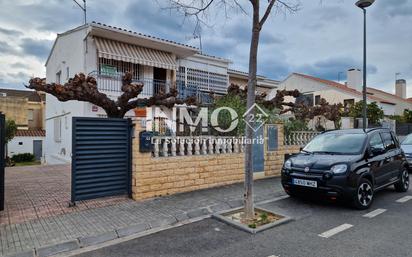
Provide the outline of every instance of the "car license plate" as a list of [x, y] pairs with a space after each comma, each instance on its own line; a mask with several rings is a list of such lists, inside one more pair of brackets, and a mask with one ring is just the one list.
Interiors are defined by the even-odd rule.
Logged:
[[308, 180], [300, 179], [293, 178], [292, 183], [295, 185], [303, 186], [308, 187], [317, 188], [317, 181]]

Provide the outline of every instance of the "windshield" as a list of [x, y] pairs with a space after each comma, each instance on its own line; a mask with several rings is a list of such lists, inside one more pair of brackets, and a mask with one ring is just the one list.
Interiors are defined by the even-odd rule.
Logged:
[[332, 133], [325, 133], [327, 134], [322, 134], [316, 137], [306, 145], [303, 151], [313, 153], [321, 153], [344, 154], [360, 154], [363, 148], [366, 138], [366, 134], [354, 134]]
[[402, 142], [402, 145], [412, 145], [412, 134], [408, 135]]

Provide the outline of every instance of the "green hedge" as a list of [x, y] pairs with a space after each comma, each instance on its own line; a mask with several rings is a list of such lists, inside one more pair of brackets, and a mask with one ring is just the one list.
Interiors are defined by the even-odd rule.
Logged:
[[17, 163], [20, 162], [31, 162], [35, 160], [35, 156], [33, 154], [29, 153], [24, 153], [20, 154], [12, 155], [11, 160]]

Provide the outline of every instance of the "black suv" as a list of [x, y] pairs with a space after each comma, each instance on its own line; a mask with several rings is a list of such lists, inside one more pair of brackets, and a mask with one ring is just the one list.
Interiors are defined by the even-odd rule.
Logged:
[[409, 182], [408, 164], [403, 152], [395, 135], [388, 129], [379, 128], [366, 130], [358, 129], [328, 131], [317, 136], [304, 147], [299, 154], [293, 156], [286, 161], [282, 169], [282, 184], [285, 191], [292, 196], [313, 192], [322, 194], [333, 200], [340, 199], [346, 199], [352, 201], [355, 207], [359, 209], [366, 209], [370, 207], [373, 201], [375, 192], [393, 184], [398, 192], [408, 192]]

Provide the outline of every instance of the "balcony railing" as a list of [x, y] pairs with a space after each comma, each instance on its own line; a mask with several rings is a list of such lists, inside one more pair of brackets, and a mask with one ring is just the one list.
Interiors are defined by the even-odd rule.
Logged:
[[[122, 78], [124, 74], [119, 72], [107, 73], [96, 71], [89, 73], [89, 75], [95, 78], [97, 82], [98, 91], [106, 93], [111, 93], [116, 95], [122, 93], [121, 89], [122, 85]], [[133, 78], [131, 82], [140, 82], [144, 84], [143, 90], [141, 94], [139, 94], [138, 98], [147, 98], [162, 93], [168, 93], [171, 87], [173, 86], [171, 82], [166, 81], [162, 80], [148, 79], [143, 79]], [[188, 97], [195, 97], [199, 103], [208, 105], [213, 103], [213, 97], [207, 92], [199, 90], [196, 86], [186, 85], [179, 81], [177, 82], [178, 98], [181, 99], [185, 99]]]
[[[105, 73], [96, 71], [92, 71], [89, 75], [94, 77], [96, 79], [97, 83], [98, 90], [102, 92], [115, 93], [121, 93], [122, 81], [123, 73]], [[148, 79], [144, 79], [132, 78], [132, 82], [140, 82], [144, 84], [143, 90], [139, 96], [139, 98], [143, 98], [150, 97], [162, 93], [168, 93], [171, 87], [171, 83], [167, 81], [162, 80]]]
[[199, 103], [208, 105], [213, 103], [213, 97], [207, 92], [199, 90], [196, 86], [187, 86], [182, 83], [183, 82], [178, 82], [177, 85], [178, 94], [178, 98], [183, 99], [185, 99], [189, 97], [196, 97], [196, 98]]

